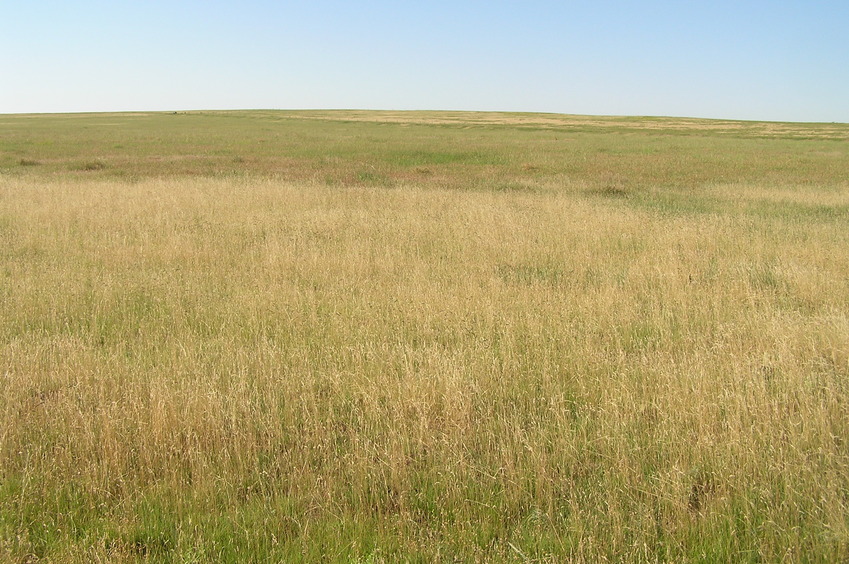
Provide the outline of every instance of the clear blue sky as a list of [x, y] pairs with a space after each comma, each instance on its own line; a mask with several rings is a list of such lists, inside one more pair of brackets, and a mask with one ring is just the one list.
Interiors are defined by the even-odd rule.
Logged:
[[301, 109], [311, 108], [507, 110], [614, 115], [662, 115], [766, 120], [849, 122], [849, 0], [723, 0], [441, 1], [308, 1], [88, 0], [44, 1], [0, 0], [0, 113], [255, 108]]

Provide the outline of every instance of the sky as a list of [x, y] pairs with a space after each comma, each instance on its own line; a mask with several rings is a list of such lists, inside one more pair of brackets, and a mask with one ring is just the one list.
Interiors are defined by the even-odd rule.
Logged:
[[721, 0], [441, 1], [309, 1], [87, 0], [43, 1], [0, 0], [0, 113], [222, 109], [349, 109], [514, 111], [601, 115], [671, 116], [780, 121], [849, 122], [849, 0]]

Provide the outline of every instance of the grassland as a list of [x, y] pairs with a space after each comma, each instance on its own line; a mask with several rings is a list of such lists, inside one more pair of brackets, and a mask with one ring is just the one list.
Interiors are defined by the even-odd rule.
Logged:
[[0, 560], [15, 562], [217, 562], [334, 561], [345, 562], [848, 561], [849, 542], [849, 126], [519, 114], [258, 111], [0, 117]]

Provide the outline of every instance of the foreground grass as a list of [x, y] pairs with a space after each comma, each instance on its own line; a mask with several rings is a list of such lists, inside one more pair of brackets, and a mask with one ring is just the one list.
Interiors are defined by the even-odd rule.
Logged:
[[[612, 186], [591, 167], [571, 177], [544, 176], [533, 190], [500, 190], [505, 177], [535, 172], [509, 166], [444, 163], [476, 188], [426, 179], [420, 182], [324, 182], [321, 164], [304, 165], [315, 178], [298, 180], [257, 170], [224, 176], [187, 171], [120, 180], [99, 169], [91, 175], [25, 164], [0, 177], [0, 539], [0, 559], [67, 561], [333, 561], [790, 560], [839, 561], [849, 558], [849, 258], [849, 189], [828, 165], [846, 158], [845, 145], [831, 140], [833, 154], [811, 161], [817, 183], [733, 180], [674, 186], [675, 168], [660, 183], [627, 181]], [[728, 143], [762, 143], [770, 157], [740, 168], [773, 169], [780, 161], [770, 142], [742, 137]], [[578, 152], [616, 132], [577, 136]], [[794, 155], [819, 151], [820, 140], [801, 139]], [[718, 136], [683, 139], [697, 148], [724, 141]], [[646, 133], [620, 144], [633, 153]], [[747, 156], [722, 154], [719, 161], [742, 162]], [[661, 160], [672, 159], [663, 136]], [[486, 155], [508, 150], [471, 148]], [[450, 142], [440, 136], [431, 152]]]

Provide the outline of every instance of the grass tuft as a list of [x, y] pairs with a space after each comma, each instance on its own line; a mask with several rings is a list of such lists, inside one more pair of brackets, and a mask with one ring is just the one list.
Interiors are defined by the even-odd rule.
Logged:
[[74, 169], [81, 171], [99, 171], [105, 169], [107, 165], [103, 161], [97, 160], [90, 161], [86, 161], [77, 165]]

